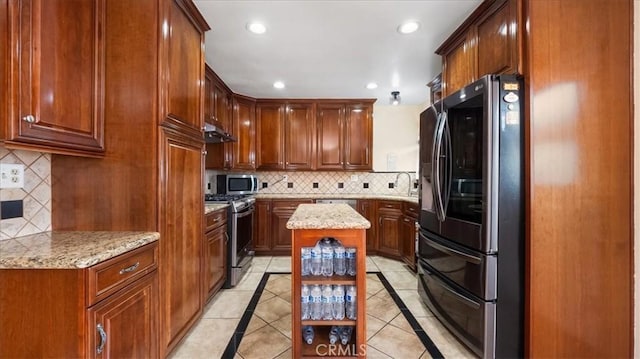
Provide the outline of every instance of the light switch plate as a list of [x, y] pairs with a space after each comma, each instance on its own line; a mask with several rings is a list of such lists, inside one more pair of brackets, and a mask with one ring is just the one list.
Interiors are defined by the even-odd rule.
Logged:
[[0, 163], [0, 188], [24, 188], [24, 164], [6, 164]]

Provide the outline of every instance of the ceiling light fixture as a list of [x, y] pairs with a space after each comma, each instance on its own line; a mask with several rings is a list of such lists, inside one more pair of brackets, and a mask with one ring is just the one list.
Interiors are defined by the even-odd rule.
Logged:
[[408, 21], [398, 26], [397, 31], [402, 34], [409, 34], [414, 32], [418, 30], [420, 26], [419, 22], [413, 21]]
[[249, 31], [255, 34], [262, 34], [266, 32], [266, 26], [261, 23], [255, 22], [251, 22], [253, 23], [247, 23], [246, 27], [248, 31]]
[[366, 86], [367, 89], [375, 89], [379, 86], [376, 83], [372, 82], [370, 84], [369, 82]]
[[277, 89], [283, 89], [285, 88], [285, 84], [281, 81], [276, 81], [275, 83], [274, 81], [273, 87]]
[[392, 98], [391, 96], [390, 103], [393, 105], [399, 105], [401, 99], [400, 98], [400, 92], [398, 91], [392, 91], [391, 94]]

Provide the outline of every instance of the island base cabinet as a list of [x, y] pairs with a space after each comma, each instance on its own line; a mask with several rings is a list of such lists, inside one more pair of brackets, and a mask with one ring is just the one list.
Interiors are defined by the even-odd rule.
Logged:
[[[293, 229], [292, 236], [291, 266], [292, 270], [292, 327], [292, 354], [294, 358], [333, 357], [366, 357], [366, 233], [366, 229]], [[302, 288], [304, 284], [311, 285], [340, 285], [356, 287], [356, 320], [345, 319], [341, 320], [301, 320], [301, 300]], [[301, 251], [303, 247], [314, 247], [318, 241], [326, 237], [337, 239], [344, 247], [356, 247], [356, 276], [345, 275], [323, 276], [301, 276]], [[337, 344], [329, 345], [329, 332], [332, 325], [345, 326], [353, 326], [353, 331], [350, 342], [346, 345]], [[314, 341], [310, 344], [304, 342], [302, 332], [303, 327], [308, 325], [314, 328]]]

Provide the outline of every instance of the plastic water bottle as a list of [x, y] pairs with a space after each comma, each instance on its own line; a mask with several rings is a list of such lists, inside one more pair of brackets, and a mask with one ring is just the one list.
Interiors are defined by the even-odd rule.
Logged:
[[329, 333], [329, 342], [330, 344], [334, 344], [338, 341], [340, 333], [340, 327], [338, 326], [332, 326]]
[[302, 330], [303, 332], [303, 338], [306, 343], [310, 345], [313, 342], [314, 338], [314, 330], [312, 326], [303, 326]]
[[339, 241], [335, 241], [333, 245], [334, 255], [334, 259], [333, 268], [336, 275], [345, 275], [346, 271], [346, 260], [345, 249]]
[[311, 248], [309, 247], [303, 247], [301, 250], [301, 275], [303, 276], [307, 276], [311, 274]]
[[310, 300], [311, 298], [310, 307], [310, 319], [315, 320], [320, 320], [322, 317], [322, 290], [320, 285], [313, 285], [310, 291]]
[[305, 285], [302, 286], [301, 293], [301, 319], [304, 320], [310, 319], [310, 291], [309, 286], [305, 284]]
[[344, 319], [345, 315], [345, 296], [344, 287], [341, 285], [335, 285], [333, 291], [334, 302], [333, 303], [333, 315], [334, 319], [339, 320]]
[[345, 309], [347, 318], [348, 318], [355, 321], [357, 313], [356, 296], [356, 290], [355, 286], [349, 286], [346, 293], [345, 304]]
[[346, 255], [346, 266], [347, 274], [353, 277], [356, 273], [356, 248], [350, 247], [345, 249]]
[[321, 261], [322, 275], [325, 276], [333, 276], [333, 248], [329, 239], [330, 238], [324, 238], [321, 243], [321, 249], [322, 263]]
[[353, 330], [353, 326], [342, 326], [340, 329], [339, 336], [342, 344], [345, 345], [350, 341]]
[[315, 245], [317, 246], [311, 248], [311, 274], [314, 275], [321, 275], [321, 265], [322, 261], [321, 252], [320, 242]]
[[323, 285], [322, 290], [322, 295], [321, 299], [322, 301], [322, 320], [333, 320], [333, 291], [331, 285]]

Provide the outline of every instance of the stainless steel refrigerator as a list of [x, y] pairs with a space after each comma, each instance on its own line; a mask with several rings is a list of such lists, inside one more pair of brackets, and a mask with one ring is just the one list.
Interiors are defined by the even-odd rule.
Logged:
[[418, 287], [422, 299], [448, 329], [477, 355], [487, 358], [497, 357], [508, 358], [522, 357], [524, 353], [524, 189], [523, 84], [519, 77], [511, 75], [488, 75], [468, 85], [425, 110], [420, 117], [420, 231], [418, 249]]

